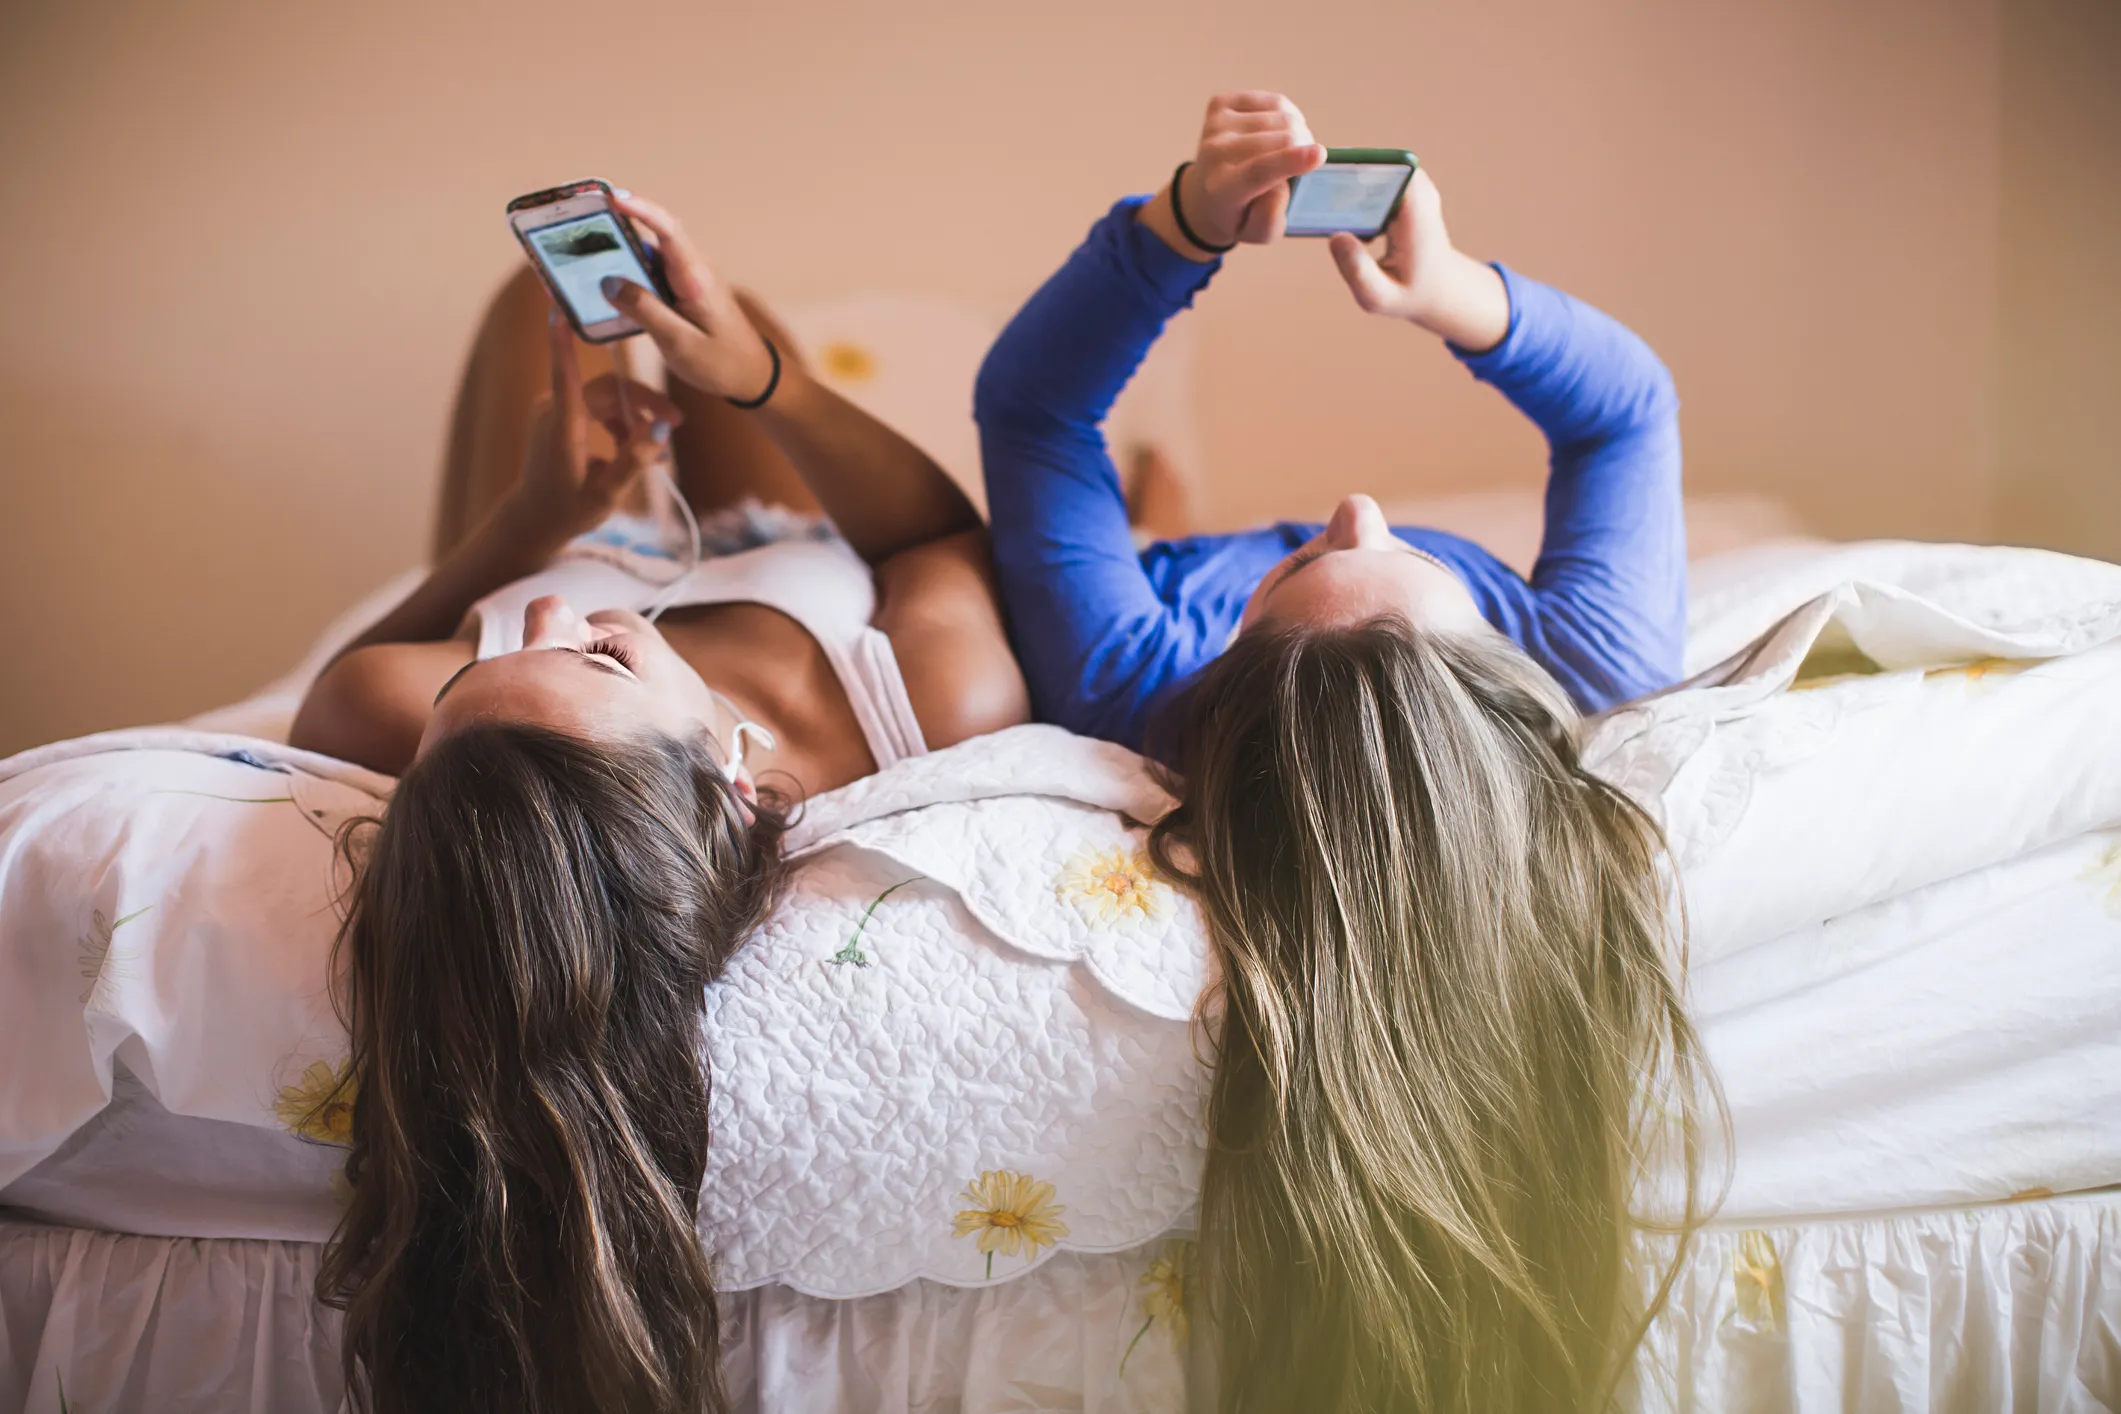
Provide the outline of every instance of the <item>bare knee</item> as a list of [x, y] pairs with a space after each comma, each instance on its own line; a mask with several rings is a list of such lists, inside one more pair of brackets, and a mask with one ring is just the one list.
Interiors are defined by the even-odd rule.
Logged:
[[1009, 644], [992, 569], [987, 532], [982, 528], [919, 546], [885, 562], [878, 570], [880, 604], [875, 623], [891, 640], [905, 678], [908, 695], [931, 746], [938, 748], [1030, 721], [1029, 692]]

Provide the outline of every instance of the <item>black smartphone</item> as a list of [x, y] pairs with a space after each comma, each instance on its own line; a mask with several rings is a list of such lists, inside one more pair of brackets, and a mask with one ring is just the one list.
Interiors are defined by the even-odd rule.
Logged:
[[610, 303], [602, 294], [601, 281], [614, 274], [670, 298], [656, 256], [640, 241], [628, 219], [614, 205], [612, 188], [602, 180], [587, 179], [523, 196], [508, 203], [507, 212], [511, 227], [578, 336], [589, 343], [607, 343], [642, 332], [640, 326]]

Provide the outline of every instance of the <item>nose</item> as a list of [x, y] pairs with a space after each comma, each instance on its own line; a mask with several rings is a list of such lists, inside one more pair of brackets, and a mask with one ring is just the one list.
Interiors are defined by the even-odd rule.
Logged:
[[548, 594], [533, 600], [526, 606], [524, 613], [524, 648], [580, 647], [589, 641], [588, 625], [563, 598]]
[[1325, 540], [1334, 548], [1370, 548], [1389, 542], [1390, 530], [1381, 510], [1373, 498], [1365, 494], [1350, 494], [1337, 506], [1327, 527]]

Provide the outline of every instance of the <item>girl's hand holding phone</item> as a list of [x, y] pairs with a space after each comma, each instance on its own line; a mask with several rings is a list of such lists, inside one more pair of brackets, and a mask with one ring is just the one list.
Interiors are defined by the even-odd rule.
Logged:
[[1366, 312], [1412, 321], [1470, 352], [1482, 352], [1500, 343], [1509, 330], [1509, 296], [1496, 270], [1454, 249], [1443, 220], [1440, 194], [1426, 170], [1417, 170], [1384, 235], [1387, 246], [1381, 259], [1353, 234], [1335, 234], [1330, 240], [1331, 253], [1358, 306]]
[[1440, 194], [1426, 171], [1418, 169], [1384, 233], [1386, 248], [1381, 259], [1374, 255], [1355, 234], [1335, 234], [1329, 241], [1331, 252], [1358, 305], [1366, 312], [1413, 320], [1432, 302], [1453, 249], [1442, 218]]
[[1315, 169], [1325, 161], [1326, 149], [1315, 141], [1300, 110], [1285, 96], [1267, 91], [1242, 91], [1215, 96], [1209, 103], [1195, 157], [1182, 174], [1181, 189], [1174, 194], [1190, 226], [1203, 240], [1217, 244], [1269, 244], [1281, 234], [1290, 196], [1289, 180]]
[[614, 197], [618, 208], [652, 232], [675, 307], [638, 285], [612, 278], [606, 282], [605, 297], [642, 327], [654, 341], [669, 370], [689, 384], [711, 394], [741, 402], [757, 398], [774, 378], [775, 360], [766, 343], [739, 305], [733, 289], [721, 281], [693, 247], [677, 219], [654, 202], [627, 195]]
[[1193, 260], [1207, 262], [1235, 243], [1267, 244], [1281, 235], [1290, 198], [1289, 179], [1315, 169], [1325, 160], [1326, 149], [1314, 141], [1300, 111], [1283, 95], [1262, 91], [1241, 91], [1216, 96], [1210, 101], [1195, 156], [1179, 171], [1177, 185], [1170, 185], [1140, 209], [1137, 219], [1157, 234], [1170, 249]]
[[[572, 329], [555, 315], [548, 327], [553, 391], [538, 409], [524, 476], [504, 506], [522, 532], [553, 540], [553, 547], [602, 523], [640, 473], [665, 453], [671, 428], [682, 420], [682, 413], [661, 391], [609, 374], [584, 385]], [[611, 434], [616, 450], [609, 460], [590, 455], [587, 429], [594, 418]]]

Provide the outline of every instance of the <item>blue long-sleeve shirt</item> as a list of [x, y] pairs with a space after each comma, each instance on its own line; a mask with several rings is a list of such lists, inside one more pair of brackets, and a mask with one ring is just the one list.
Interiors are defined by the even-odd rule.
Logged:
[[[1273, 565], [1322, 529], [1316, 524], [1283, 523], [1250, 532], [1160, 542], [1136, 553], [1122, 491], [1100, 424], [1168, 320], [1188, 304], [1220, 265], [1186, 261], [1134, 218], [1141, 197], [1120, 202], [1015, 317], [984, 360], [975, 394], [996, 562], [1013, 640], [1039, 719], [1139, 749], [1152, 713], [1224, 649], [1253, 590]], [[1529, 583], [1478, 544], [1438, 530], [1394, 527], [1397, 537], [1443, 562], [1463, 580], [1485, 618], [1550, 672], [1584, 711], [1599, 711], [1678, 680], [1684, 633], [1685, 550], [1676, 395], [1669, 374], [1645, 342], [1607, 315], [1550, 287], [1498, 266], [1510, 297], [1509, 330], [1500, 345], [1480, 355], [1455, 351], [1476, 378], [1495, 386], [1546, 433], [1551, 452], [1544, 541]]]

